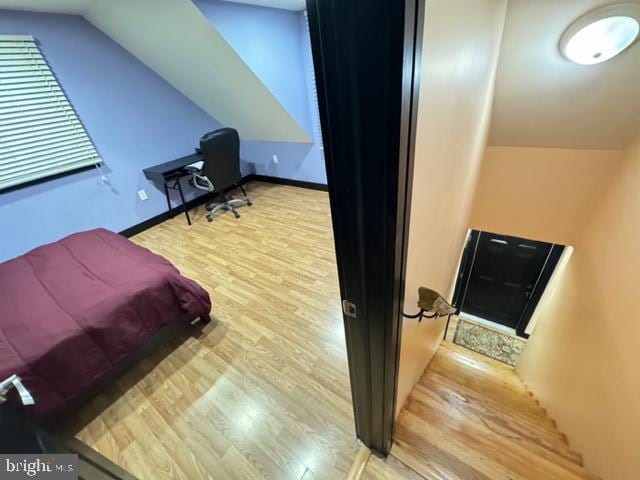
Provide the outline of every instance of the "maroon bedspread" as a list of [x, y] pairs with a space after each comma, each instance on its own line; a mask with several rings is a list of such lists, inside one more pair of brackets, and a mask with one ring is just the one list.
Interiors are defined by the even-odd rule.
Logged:
[[194, 317], [209, 314], [211, 307], [209, 295], [195, 282], [184, 277], [165, 259], [108, 230], [97, 229], [72, 235], [53, 243], [39, 247], [19, 257], [0, 264], [0, 381], [14, 373], [19, 376], [36, 401], [31, 409], [39, 416], [51, 416], [109, 372], [128, 355], [135, 351], [161, 327], [187, 314]]

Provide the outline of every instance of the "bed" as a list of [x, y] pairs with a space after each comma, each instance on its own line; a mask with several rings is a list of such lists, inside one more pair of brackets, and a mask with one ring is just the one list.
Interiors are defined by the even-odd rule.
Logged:
[[207, 321], [211, 306], [209, 294], [195, 282], [181, 275], [170, 262], [121, 236], [103, 228], [71, 235], [53, 243], [41, 246], [23, 255], [0, 264], [0, 380], [16, 373], [34, 398], [36, 404], [25, 408], [36, 417], [52, 418], [61, 412], [124, 363], [163, 327], [175, 322], [201, 318]]

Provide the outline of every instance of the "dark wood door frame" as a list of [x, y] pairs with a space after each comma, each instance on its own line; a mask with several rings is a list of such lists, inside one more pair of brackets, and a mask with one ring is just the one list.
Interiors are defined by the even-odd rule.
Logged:
[[424, 0], [306, 0], [316, 77], [340, 285], [341, 296], [352, 310], [344, 316], [352, 395], [357, 436], [365, 445], [385, 456], [390, 450], [394, 423], [404, 280], [413, 162]]
[[468, 233], [462, 254], [454, 291], [453, 300], [453, 304], [456, 308], [456, 314], [460, 313], [463, 301], [466, 294], [466, 290], [468, 286], [468, 275], [473, 265], [475, 250], [477, 249], [479, 238], [479, 231], [475, 230], [470, 230]]
[[539, 277], [537, 280], [528, 302], [516, 327], [516, 334], [525, 338], [530, 336], [525, 332], [528, 325], [556, 267], [566, 247], [563, 245], [553, 244], [547, 258]]
[[[515, 328], [517, 335], [526, 338], [529, 336], [526, 332], [527, 327], [564, 250], [566, 246], [558, 244], [552, 244], [552, 245], [540, 274], [537, 279], [521, 316]], [[467, 238], [463, 251], [460, 265], [456, 281], [453, 300], [458, 314], [463, 306], [469, 282], [470, 274], [474, 264], [475, 254], [478, 244], [481, 231], [476, 230], [471, 230]]]

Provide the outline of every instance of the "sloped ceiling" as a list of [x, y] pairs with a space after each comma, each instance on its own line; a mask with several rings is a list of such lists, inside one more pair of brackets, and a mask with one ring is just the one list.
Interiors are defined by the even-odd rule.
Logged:
[[55, 13], [82, 14], [94, 3], [94, 0], [0, 0], [0, 7], [8, 9], [33, 11]]
[[507, 15], [497, 74], [490, 139], [490, 145], [571, 148], [622, 149], [640, 129], [640, 41], [617, 57], [598, 65], [586, 66], [574, 64], [563, 57], [558, 50], [559, 39], [567, 27], [586, 12], [612, 2], [605, 0], [510, 0]]
[[283, 9], [295, 11], [300, 11], [305, 10], [306, 6], [305, 0], [223, 0], [232, 3], [241, 3], [253, 5], [266, 7]]
[[260, 140], [292, 142], [312, 142], [311, 138], [237, 54], [190, 0], [0, 0], [0, 8], [80, 14], [135, 56], [222, 124], [237, 128], [243, 140]]

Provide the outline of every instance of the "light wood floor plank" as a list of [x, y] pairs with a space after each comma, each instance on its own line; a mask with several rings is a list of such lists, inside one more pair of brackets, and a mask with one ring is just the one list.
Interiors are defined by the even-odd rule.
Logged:
[[362, 478], [364, 480], [422, 480], [424, 478], [409, 468], [392, 455], [388, 456], [385, 460], [372, 455], [369, 460], [366, 469]]
[[213, 321], [199, 334], [177, 339], [160, 348], [78, 413], [71, 423], [77, 437], [142, 479], [184, 478], [189, 479], [344, 479], [358, 450], [355, 435], [328, 197], [325, 192], [252, 182], [247, 188], [254, 206], [240, 208], [240, 220], [224, 212], [208, 224], [202, 206], [191, 212], [194, 224], [189, 228], [181, 215], [135, 236], [132, 240], [169, 259], [185, 275], [199, 282], [211, 295], [213, 302]]

